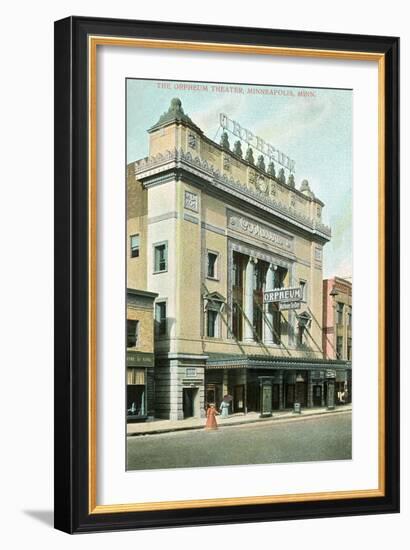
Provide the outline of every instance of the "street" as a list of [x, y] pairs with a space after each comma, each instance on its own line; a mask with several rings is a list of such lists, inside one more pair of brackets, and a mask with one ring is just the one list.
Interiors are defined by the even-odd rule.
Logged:
[[190, 467], [297, 462], [351, 459], [351, 411], [333, 413], [321, 416], [271, 421], [238, 426], [225, 427], [213, 432], [202, 430], [193, 430], [128, 438], [128, 470], [141, 469], [158, 469]]

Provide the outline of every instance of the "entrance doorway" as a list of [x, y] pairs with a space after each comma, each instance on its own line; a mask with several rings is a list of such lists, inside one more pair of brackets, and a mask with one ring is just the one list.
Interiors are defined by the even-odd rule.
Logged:
[[285, 389], [285, 407], [288, 408], [292, 408], [295, 400], [295, 384], [286, 384]]
[[300, 403], [301, 406], [305, 407], [307, 404], [307, 385], [305, 382], [301, 382], [297, 381], [296, 383], [295, 392], [295, 402]]
[[321, 407], [322, 405], [322, 386], [320, 385], [314, 385], [313, 388], [313, 406], [316, 407]]
[[218, 408], [222, 400], [222, 385], [218, 384], [207, 384], [205, 391], [205, 410], [210, 403], [214, 403], [217, 408]]
[[245, 387], [242, 383], [242, 385], [236, 385], [234, 388], [234, 395], [233, 408], [234, 412], [243, 412], [245, 409]]
[[197, 388], [183, 388], [183, 411], [184, 419], [189, 418], [195, 416], [195, 397], [197, 392]]
[[273, 384], [272, 389], [272, 409], [274, 410], [278, 410], [280, 406], [280, 385], [278, 384]]

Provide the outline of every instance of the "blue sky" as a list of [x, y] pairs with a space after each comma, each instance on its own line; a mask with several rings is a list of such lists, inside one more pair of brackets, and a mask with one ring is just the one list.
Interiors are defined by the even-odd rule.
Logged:
[[[297, 188], [303, 179], [307, 179], [314, 194], [324, 202], [323, 220], [332, 227], [332, 240], [324, 247], [324, 278], [335, 275], [350, 277], [352, 270], [352, 90], [300, 88], [288, 88], [284, 86], [268, 86], [278, 95], [256, 95], [248, 93], [248, 88], [263, 87], [254, 85], [241, 85], [243, 94], [212, 91], [210, 83], [207, 91], [196, 91], [175, 89], [176, 82], [171, 82], [171, 89], [163, 89], [158, 84], [164, 81], [128, 79], [127, 84], [127, 163], [148, 155], [148, 138], [147, 129], [156, 123], [162, 113], [167, 111], [172, 97], [180, 97], [184, 110], [209, 138], [220, 142], [219, 115], [221, 111], [296, 161], [295, 176]], [[297, 95], [301, 91], [309, 91], [314, 93], [313, 97]]]

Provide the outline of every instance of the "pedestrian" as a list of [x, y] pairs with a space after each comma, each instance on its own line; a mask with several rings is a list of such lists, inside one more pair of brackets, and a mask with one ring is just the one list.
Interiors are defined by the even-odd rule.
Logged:
[[216, 420], [216, 415], [220, 415], [216, 409], [214, 403], [210, 403], [208, 404], [207, 415], [207, 422], [206, 420], [205, 430], [209, 431], [213, 430], [217, 430], [218, 428]]
[[227, 401], [223, 400], [221, 403], [220, 408], [221, 418], [225, 418], [228, 417], [229, 411], [229, 404]]

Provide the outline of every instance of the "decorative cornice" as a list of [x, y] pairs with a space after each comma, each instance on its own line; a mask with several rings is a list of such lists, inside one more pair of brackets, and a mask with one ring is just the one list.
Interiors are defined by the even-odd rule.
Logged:
[[[222, 189], [233, 195], [251, 202], [257, 206], [278, 215], [287, 221], [291, 220], [296, 225], [316, 235], [327, 242], [331, 236], [331, 231], [329, 227], [316, 220], [300, 214], [297, 210], [278, 201], [265, 192], [247, 187], [238, 180], [223, 173], [207, 161], [202, 159], [198, 156], [194, 156], [189, 152], [185, 152], [181, 149], [168, 150], [164, 153], [159, 153], [154, 156], [145, 158], [135, 162], [135, 177], [143, 182], [145, 187], [160, 183], [160, 178], [156, 175], [162, 172], [183, 169], [211, 183], [214, 187]], [[170, 179], [168, 174], [166, 182]]]
[[148, 218], [148, 224], [151, 224], [159, 222], [170, 219], [177, 219], [179, 214], [175, 211], [171, 211], [163, 214], [162, 215], [154, 216], [150, 218]]
[[222, 235], [224, 235], [226, 234], [226, 230], [224, 228], [220, 228], [211, 224], [205, 222], [201, 222], [201, 227], [206, 230]]
[[183, 217], [184, 220], [198, 225], [199, 223], [199, 222], [198, 218], [189, 214], [185, 213], [184, 212]]

